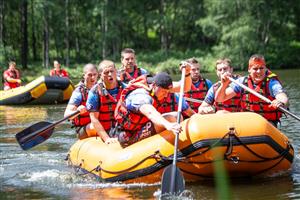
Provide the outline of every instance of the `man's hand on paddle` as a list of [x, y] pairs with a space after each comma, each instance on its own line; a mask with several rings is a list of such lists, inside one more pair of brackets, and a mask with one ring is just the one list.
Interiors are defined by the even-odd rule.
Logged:
[[225, 85], [225, 84], [228, 85], [229, 85], [231, 81], [230, 82], [229, 77], [231, 77], [231, 74], [229, 72], [225, 72], [225, 73], [221, 75], [221, 83]]
[[182, 129], [181, 125], [175, 122], [171, 122], [167, 124], [166, 129], [173, 132], [175, 134], [179, 134], [182, 130]]
[[184, 67], [186, 71], [187, 76], [189, 73], [190, 75], [191, 68], [191, 64], [187, 62], [183, 61], [180, 63], [180, 70], [182, 71]]
[[87, 110], [85, 106], [84, 105], [80, 105], [77, 109], [79, 112], [80, 110], [80, 114], [83, 114], [87, 112]]
[[275, 109], [276, 109], [281, 106], [284, 107], [284, 103], [283, 103], [280, 101], [276, 99], [275, 99], [271, 102], [270, 107], [271, 107]]

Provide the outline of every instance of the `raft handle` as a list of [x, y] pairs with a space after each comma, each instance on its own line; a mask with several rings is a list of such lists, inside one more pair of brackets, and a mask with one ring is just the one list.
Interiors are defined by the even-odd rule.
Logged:
[[238, 164], [239, 162], [239, 157], [238, 156], [234, 156], [230, 158], [231, 160], [234, 164]]
[[67, 154], [67, 155], [64, 159], [65, 161], [69, 161], [70, 155], [71, 154]]

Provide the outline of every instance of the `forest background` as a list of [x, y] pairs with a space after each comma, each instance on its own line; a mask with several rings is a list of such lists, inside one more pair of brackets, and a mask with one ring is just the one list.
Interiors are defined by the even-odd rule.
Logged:
[[268, 67], [272, 69], [299, 68], [300, 58], [300, 0], [179, 0], [81, 0], [0, 0], [0, 60], [1, 72], [6, 69], [10, 60], [17, 61], [17, 67], [21, 69], [24, 81], [48, 74], [54, 59], [58, 59], [69, 72], [72, 78], [79, 78], [82, 73], [82, 66], [86, 63], [98, 64], [102, 59], [112, 59], [120, 68], [120, 53], [122, 49], [127, 47], [135, 49], [139, 66], [145, 68], [151, 72], [164, 71], [175, 73], [178, 69], [179, 62], [193, 56], [202, 63], [202, 71], [214, 71], [215, 62], [218, 58], [227, 57], [231, 59], [235, 68], [239, 70], [246, 70], [249, 57], [255, 53], [263, 54], [266, 58]]

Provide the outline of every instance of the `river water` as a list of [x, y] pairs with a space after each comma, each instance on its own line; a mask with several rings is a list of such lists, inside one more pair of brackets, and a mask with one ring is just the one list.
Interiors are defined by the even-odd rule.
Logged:
[[[73, 168], [69, 167], [65, 159], [69, 149], [76, 140], [76, 136], [67, 121], [56, 127], [52, 137], [45, 142], [27, 151], [23, 151], [16, 142], [15, 138], [15, 134], [35, 123], [43, 120], [53, 122], [63, 118], [64, 109], [66, 105], [48, 105], [46, 106], [0, 106], [0, 199], [115, 199], [157, 199], [160, 192], [160, 183], [151, 185], [141, 184], [104, 183], [92, 177], [78, 175]], [[230, 180], [229, 191], [231, 195], [232, 199], [300, 199], [300, 159], [298, 155], [300, 143], [300, 122], [290, 117], [282, 119], [281, 131], [287, 135], [291, 141], [295, 149], [295, 157], [292, 171], [289, 175], [273, 177], [262, 179], [248, 179]], [[300, 116], [300, 70], [281, 70], [276, 72], [282, 80], [290, 99], [290, 111], [299, 116]], [[186, 185], [187, 192], [184, 199], [222, 199], [218, 194], [215, 186], [213, 180], [206, 180], [204, 181]], [[214, 81], [216, 78], [214, 74], [206, 74], [205, 76]]]

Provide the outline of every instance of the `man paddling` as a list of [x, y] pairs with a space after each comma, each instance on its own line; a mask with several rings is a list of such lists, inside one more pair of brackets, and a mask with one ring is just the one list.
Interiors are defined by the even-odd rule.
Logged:
[[[238, 94], [234, 97], [223, 102], [216, 102], [215, 99], [215, 94], [216, 90], [220, 87], [222, 81], [218, 81], [211, 87], [207, 93], [203, 102], [198, 109], [198, 114], [202, 114], [215, 113], [213, 112], [219, 113], [238, 112], [240, 109], [240, 95]], [[233, 68], [231, 62], [231, 60], [227, 58], [222, 58], [224, 59], [218, 59], [216, 62], [216, 68], [215, 66], [217, 77], [218, 75], [219, 80], [221, 80], [221, 78], [222, 74], [227, 73], [235, 79], [239, 78], [239, 76], [233, 74]]]
[[[180, 92], [180, 82], [172, 82], [171, 78], [167, 73], [161, 72], [151, 78], [147, 78], [147, 76], [141, 76], [133, 81], [123, 90], [115, 112], [115, 117], [118, 123], [119, 131], [116, 133], [119, 141], [124, 146], [126, 146], [167, 129], [175, 133], [179, 133], [181, 130], [181, 126], [176, 122], [176, 118], [173, 114], [168, 115], [168, 114], [163, 115], [157, 111], [160, 105], [159, 102], [160, 101], [167, 97], [169, 92]], [[186, 68], [185, 91], [189, 91], [191, 86], [190, 65], [186, 62], [181, 65], [181, 69]]]
[[229, 81], [230, 74], [226, 73], [221, 76], [221, 86], [216, 92], [215, 100], [218, 102], [222, 102], [227, 100], [237, 95], [237, 94], [241, 94], [241, 111], [250, 111], [255, 112], [263, 116], [276, 127], [281, 118], [282, 114], [277, 108], [281, 106], [288, 106], [288, 98], [276, 74], [272, 73], [269, 69], [266, 68], [266, 63], [264, 57], [261, 55], [256, 54], [251, 56], [249, 60], [248, 68], [249, 76], [239, 78], [237, 81], [242, 84], [266, 97], [271, 100], [271, 104], [267, 103], [251, 93], [245, 90], [241, 87], [234, 83], [230, 84], [230, 79]]
[[93, 64], [89, 63], [84, 66], [83, 71], [83, 78], [73, 92], [71, 97], [66, 108], [64, 115], [65, 117], [69, 115], [75, 111], [78, 110], [80, 111], [80, 115], [76, 117], [72, 118], [72, 121], [77, 133], [78, 133], [78, 137], [79, 139], [83, 139], [89, 137], [89, 136], [94, 134], [94, 129], [90, 124], [91, 120], [90, 119], [89, 113], [86, 108], [86, 102], [88, 98], [88, 94], [91, 88], [97, 83], [98, 77], [98, 72], [96, 66]]

